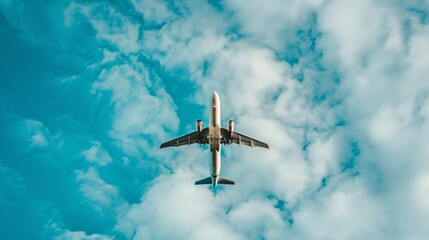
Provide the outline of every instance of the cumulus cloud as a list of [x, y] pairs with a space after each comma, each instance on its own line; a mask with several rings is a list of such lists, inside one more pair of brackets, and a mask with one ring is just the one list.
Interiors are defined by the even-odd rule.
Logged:
[[[256, 225], [260, 226], [246, 237], [266, 236], [274, 238], [284, 235], [287, 231], [289, 224], [282, 216], [284, 210], [275, 209], [275, 204], [270, 202], [265, 203], [267, 197], [259, 197], [250, 204], [246, 201], [254, 196], [260, 196], [260, 192], [272, 193], [282, 199], [286, 199], [296, 204], [306, 193], [310, 183], [309, 166], [304, 160], [304, 155], [299, 144], [303, 139], [294, 139], [296, 133], [293, 129], [289, 132], [290, 127], [284, 126], [282, 121], [271, 114], [272, 106], [271, 94], [280, 91], [281, 98], [290, 94], [290, 98], [293, 102], [289, 106], [303, 116], [302, 121], [314, 123], [320, 122], [318, 116], [305, 109], [294, 107], [294, 103], [305, 108], [308, 95], [299, 96], [294, 89], [302, 89], [306, 94], [305, 87], [294, 79], [290, 64], [277, 60], [276, 53], [271, 50], [250, 42], [246, 39], [236, 39], [228, 34], [228, 26], [214, 25], [220, 27], [213, 30], [212, 23], [200, 22], [198, 24], [192, 23], [194, 16], [200, 15], [200, 6], [190, 5], [190, 11], [184, 20], [179, 20], [171, 25], [179, 25], [174, 28], [166, 24], [160, 32], [160, 38], [171, 38], [176, 32], [177, 27], [183, 29], [176, 38], [185, 38], [196, 32], [214, 32], [207, 41], [220, 43], [219, 47], [212, 50], [208, 48], [193, 49], [193, 41], [197, 42], [199, 38], [192, 38], [188, 43], [183, 45], [180, 41], [170, 41], [168, 45], [155, 49], [165, 52], [166, 56], [154, 55], [170, 69], [185, 68], [191, 73], [195, 84], [199, 85], [201, 90], [196, 94], [196, 100], [201, 104], [206, 104], [207, 98], [214, 89], [220, 92], [223, 105], [223, 113], [230, 116], [233, 114], [238, 117], [240, 131], [258, 133], [265, 139], [287, 140], [289, 152], [281, 149], [284, 145], [279, 142], [274, 142], [279, 148], [269, 153], [258, 151], [259, 159], [255, 158], [255, 153], [249, 153], [250, 148], [239, 151], [240, 158], [228, 154], [226, 158], [233, 158], [234, 162], [229, 165], [232, 170], [228, 173], [241, 180], [234, 190], [228, 189], [223, 192], [218, 193], [217, 198], [211, 196], [213, 202], [217, 199], [227, 200], [231, 203], [224, 207], [233, 209], [227, 213], [225, 209], [219, 209], [220, 213], [213, 216], [220, 222], [232, 218], [234, 228], [240, 229], [239, 224], [246, 220], [247, 206], [264, 206], [265, 211], [261, 213], [272, 219], [276, 226], [274, 229], [262, 223], [256, 218], [247, 225], [249, 230]], [[151, 235], [140, 235], [155, 238], [160, 238], [169, 232], [160, 233], [151, 229], [157, 228], [157, 221], [148, 225], [143, 219], [140, 223], [131, 216], [143, 214], [144, 207], [152, 197], [157, 195], [157, 181], [143, 199], [142, 203], [131, 208], [130, 212], [117, 228], [127, 231], [123, 226], [127, 222], [132, 222], [127, 227], [133, 229], [142, 227], [139, 233], [149, 232]], [[210, 16], [215, 14], [215, 9], [205, 6], [201, 10]], [[168, 204], [169, 198], [161, 198], [157, 200], [159, 206]], [[177, 194], [174, 201], [184, 201], [188, 198], [181, 194]], [[176, 49], [185, 52], [195, 54], [188, 56], [178, 55]], [[268, 127], [259, 131], [254, 129], [255, 125]], [[202, 205], [206, 208], [210, 207], [210, 201], [203, 201]], [[284, 105], [278, 103], [278, 111], [284, 111]], [[190, 233], [191, 237], [199, 232], [198, 227]], [[211, 238], [216, 237], [216, 233], [210, 233], [205, 236]], [[223, 23], [224, 19], [220, 17], [215, 23]], [[169, 188], [176, 190], [179, 186], [173, 185]], [[207, 67], [202, 65], [207, 58]], [[187, 224], [182, 224], [180, 228], [186, 228]], [[295, 124], [304, 124], [296, 120]], [[284, 132], [280, 136], [275, 132]], [[181, 216], [180, 212], [174, 211], [177, 215]], [[236, 233], [228, 233], [230, 237]], [[243, 227], [241, 232], [246, 232]], [[264, 118], [261, 114], [267, 114]], [[176, 173], [171, 176], [176, 177]]]
[[[214, 200], [211, 192], [204, 188], [196, 188], [192, 183], [196, 175], [186, 169], [181, 168], [173, 175], [167, 176], [163, 176], [157, 179], [154, 185], [142, 198], [142, 203], [133, 205], [122, 217], [118, 219], [117, 230], [124, 232], [127, 237], [159, 239], [164, 238], [177, 238], [198, 239], [202, 238], [215, 239], [221, 238], [238, 239], [243, 239], [228, 223], [225, 218], [224, 211]], [[189, 196], [188, 198], [180, 197], [184, 195]]]
[[[357, 140], [361, 146], [356, 168], [362, 177], [363, 184], [359, 189], [371, 189], [369, 198], [382, 203], [387, 210], [374, 216], [382, 219], [390, 215], [386, 212], [395, 212], [395, 216], [388, 221], [386, 235], [393, 236], [421, 238], [428, 235], [424, 224], [407, 224], [407, 220], [412, 216], [423, 221], [420, 212], [422, 208], [417, 205], [407, 205], [414, 202], [411, 191], [420, 173], [427, 171], [427, 153], [422, 146], [426, 141], [425, 126], [427, 122], [422, 121], [420, 112], [428, 87], [419, 75], [427, 71], [418, 67], [423, 62], [429, 62], [414, 56], [410, 61], [410, 55], [415, 53], [412, 49], [418, 48], [419, 54], [427, 51], [426, 47], [411, 43], [425, 35], [427, 27], [415, 21], [415, 14], [404, 6], [391, 5], [381, 2], [374, 4], [360, 2], [358, 6], [346, 11], [350, 24], [342, 28], [338, 26], [339, 21], [332, 21], [329, 6], [321, 12], [326, 15], [326, 19], [321, 20], [321, 25], [334, 35], [327, 34], [322, 41], [328, 61], [339, 62], [338, 71], [343, 77], [340, 91], [348, 94], [341, 109], [350, 123], [344, 127], [347, 131], [347, 137]], [[349, 25], [355, 26], [354, 30], [361, 35], [349, 40], [344, 38], [349, 35], [342, 30], [349, 31]], [[353, 15], [359, 12], [364, 12], [369, 15], [362, 20], [363, 14]], [[376, 191], [381, 191], [386, 194], [378, 195]], [[375, 238], [381, 234], [373, 232]], [[348, 8], [352, 6], [338, 3]], [[371, 24], [363, 24], [369, 19]], [[407, 27], [404, 22], [411, 23]], [[387, 24], [387, 28], [380, 27]]]
[[[389, 180], [402, 175], [406, 176], [417, 169], [404, 171], [406, 155], [424, 159], [426, 152], [409, 154], [413, 144], [415, 113], [414, 101], [421, 95], [417, 89], [427, 89], [425, 83], [412, 75], [427, 70], [417, 69], [403, 72], [404, 68], [418, 68], [417, 56], [406, 65], [408, 43], [401, 22], [407, 19], [397, 19], [396, 12], [407, 11], [403, 6], [388, 6], [384, 3], [326, 1], [320, 2], [293, 3], [282, 7], [270, 5], [260, 11], [250, 11], [253, 15], [246, 14], [246, 8], [239, 8], [235, 2], [227, 2], [223, 7], [235, 14], [245, 37], [236, 39], [228, 32], [231, 26], [219, 26], [217, 20], [210, 25], [189, 24], [196, 9], [191, 6], [185, 21], [190, 28], [183, 28], [182, 37], [202, 29], [216, 27], [211, 39], [222, 39], [221, 48], [206, 52], [207, 48], [196, 51], [192, 47], [193, 38], [186, 44], [169, 40], [167, 45], [159, 45], [167, 57], [154, 55], [170, 69], [186, 68], [200, 89], [195, 98], [202, 105], [207, 102], [206, 97], [214, 90], [220, 92], [224, 115], [237, 118], [236, 131], [249, 132], [266, 139], [286, 143], [277, 145], [270, 153], [247, 153], [250, 149], [226, 150], [226, 159], [234, 159], [228, 165], [230, 174], [239, 178], [241, 183], [232, 190], [226, 189], [212, 198], [225, 198], [232, 202], [227, 217], [237, 217], [238, 221], [250, 220], [245, 211], [248, 199], [262, 192], [269, 193], [288, 203], [288, 213], [268, 204], [275, 216], [285, 214], [293, 219], [293, 226], [288, 230], [287, 218], [278, 218], [281, 231], [269, 236], [274, 239], [290, 234], [298, 238], [333, 238], [331, 227], [343, 223], [342, 230], [335, 236], [339, 238], [380, 238], [401, 233], [403, 237], [424, 226], [414, 227], [405, 224], [398, 232], [393, 229], [399, 222], [389, 219], [388, 212], [405, 203], [397, 194], [383, 196], [377, 192], [393, 188]], [[312, 14], [316, 14], [316, 28], [321, 34], [316, 40], [316, 49], [298, 57], [298, 64], [281, 61], [277, 54], [284, 51], [283, 46], [295, 40], [290, 29], [305, 28]], [[409, 52], [416, 55], [412, 50], [419, 46], [419, 40], [426, 28], [412, 20], [414, 34], [409, 39], [416, 42]], [[159, 38], [170, 38], [174, 32], [167, 24], [159, 33]], [[201, 57], [191, 58], [175, 54], [180, 47]], [[276, 10], [282, 13], [302, 8], [304, 16], [275, 14]], [[420, 181], [404, 179], [400, 192], [408, 192], [405, 187]], [[413, 213], [396, 212], [400, 217], [421, 216], [414, 209], [410, 209]], [[262, 227], [251, 236], [266, 236]], [[252, 204], [263, 205], [266, 199], [256, 199]], [[264, 131], [254, 129], [254, 125], [265, 126]], [[397, 73], [410, 74], [407, 81]], [[256, 219], [250, 226], [263, 226]], [[416, 184], [414, 189], [424, 189], [423, 184]], [[392, 56], [404, 57], [399, 61], [392, 60]], [[415, 159], [414, 167], [424, 163]], [[202, 64], [201, 59], [207, 59], [207, 65]], [[134, 207], [131, 212], [138, 212], [139, 207]], [[323, 58], [316, 52], [323, 51]], [[424, 53], [425, 46], [418, 49]], [[141, 206], [147, 203], [144, 197]], [[362, 207], [357, 209], [352, 202]], [[264, 20], [275, 25], [264, 24]], [[419, 231], [418, 237], [426, 233]], [[208, 8], [210, 13], [217, 10]], [[273, 17], [281, 20], [272, 21]], [[254, 8], [260, 10], [255, 3]]]
[[[275, 239], [281, 236], [287, 237], [289, 228], [288, 223], [282, 218], [281, 214], [274, 206], [275, 204], [267, 199], [250, 199], [232, 210], [228, 215], [230, 224], [234, 225], [237, 230], [245, 235], [247, 239], [252, 239], [262, 237], [269, 239]], [[264, 218], [264, 221], [259, 220]]]
[[[146, 45], [141, 42], [143, 33], [139, 32], [140, 24], [134, 21], [128, 16], [122, 13], [109, 4], [83, 4], [71, 3], [66, 11], [66, 24], [75, 21], [76, 14], [81, 14], [87, 19], [95, 31], [95, 38], [106, 46], [109, 50], [103, 49], [103, 60], [99, 63], [92, 65], [99, 73], [98, 80], [93, 83], [91, 93], [96, 94], [102, 94], [109, 97], [113, 108], [113, 119], [110, 135], [127, 156], [141, 157], [143, 152], [150, 155], [150, 149], [166, 136], [166, 131], [177, 130], [179, 121], [174, 111], [175, 107], [171, 98], [165, 90], [156, 72], [148, 66], [143, 64], [137, 54], [141, 47]], [[145, 18], [155, 19], [153, 13], [159, 13], [164, 12], [167, 18], [167, 8], [159, 3], [153, 4], [142, 1], [134, 1], [133, 4], [138, 12], [144, 13]], [[114, 46], [113, 52], [109, 47]], [[115, 62], [117, 58], [121, 59]]]
[[293, 37], [290, 32], [297, 26], [305, 24], [311, 16], [324, 1], [323, 0], [295, 1], [285, 1], [277, 0], [266, 3], [258, 1], [229, 0], [224, 2], [228, 10], [232, 12], [235, 20], [240, 28], [240, 33], [262, 45], [279, 50], [283, 49], [287, 39]]
[[114, 111], [115, 117], [112, 123], [112, 129], [110, 133], [113, 138], [118, 140], [118, 144], [123, 148], [126, 153], [135, 156], [140, 156], [139, 149], [143, 149], [146, 151], [152, 146], [144, 136], [149, 136], [155, 142], [165, 136], [164, 129], [177, 129], [178, 121], [176, 114], [174, 112], [174, 106], [171, 99], [164, 89], [160, 88], [155, 81], [151, 82], [149, 77], [149, 73], [143, 65], [138, 63], [132, 62], [132, 63], [112, 67], [111, 69], [102, 70], [99, 77], [100, 81], [94, 83], [93, 90], [111, 92], [111, 101], [114, 106]]
[[[85, 97], [91, 99], [96, 98], [106, 117], [99, 140], [73, 152], [87, 160], [86, 166], [73, 168], [73, 178], [86, 202], [99, 212], [111, 210], [115, 221], [103, 232], [86, 232], [77, 227], [72, 231], [65, 226], [58, 231], [59, 238], [109, 238], [110, 233], [126, 238], [165, 239], [257, 239], [361, 239], [404, 238], [425, 239], [428, 235], [428, 150], [428, 80], [429, 49], [428, 5], [422, 2], [350, 1], [325, 0], [319, 1], [275, 1], [265, 4], [254, 1], [187, 2], [175, 1], [167, 3], [143, 0], [135, 0], [128, 4], [110, 3], [71, 3], [64, 12], [64, 25], [70, 29], [85, 20], [92, 31], [94, 41], [99, 48], [97, 57], [81, 76], [75, 75], [74, 79], [83, 78], [89, 85]], [[192, 184], [196, 179], [207, 176], [207, 149], [189, 148], [158, 150], [158, 144], [190, 128], [182, 119], [206, 117], [208, 97], [214, 91], [219, 91], [222, 107], [222, 122], [230, 118], [236, 121], [236, 130], [267, 142], [272, 146], [270, 151], [234, 146], [223, 147], [223, 176], [236, 180], [235, 187], [221, 186], [217, 190]], [[29, 121], [19, 125], [31, 148], [48, 148], [55, 138], [42, 123]], [[194, 105], [199, 110], [184, 109], [183, 102]], [[183, 94], [195, 93], [183, 100]]]
[[387, 23], [387, 13], [381, 2], [361, 1], [357, 2], [349, 1], [329, 1], [320, 12], [320, 27], [326, 36], [321, 42], [326, 46], [327, 50], [333, 52], [327, 58], [332, 57], [337, 61], [338, 58], [343, 60], [339, 63], [346, 67], [351, 65], [354, 67], [366, 65], [366, 60], [373, 52], [375, 48], [379, 48], [383, 43], [386, 37], [388, 30], [384, 27]]
[[[190, 2], [177, 4], [176, 20], [164, 25], [158, 30], [148, 30], [143, 33], [143, 52], [169, 69], [180, 67], [190, 72], [188, 73], [193, 73], [199, 70], [203, 67], [204, 62], [209, 62], [214, 54], [223, 49], [229, 38], [234, 38], [234, 34], [225, 35], [225, 31], [230, 25], [221, 15], [217, 14], [209, 3], [197, 1], [199, 2]], [[150, 9], [152, 6], [146, 6]]]
[[339, 180], [334, 186], [324, 190], [314, 199], [308, 199], [300, 206], [300, 210], [295, 213], [294, 220], [294, 224], [295, 238], [302, 239], [308, 238], [315, 239], [322, 239], [326, 238], [339, 239], [363, 239], [361, 238], [374, 239], [382, 238], [387, 234], [391, 236], [395, 234], [389, 227], [389, 220], [386, 211], [379, 198], [368, 192], [359, 177], [354, 178], [347, 178]]

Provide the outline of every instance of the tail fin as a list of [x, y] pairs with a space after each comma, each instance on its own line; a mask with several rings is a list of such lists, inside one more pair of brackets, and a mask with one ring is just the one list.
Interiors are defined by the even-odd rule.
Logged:
[[[235, 182], [226, 178], [220, 177], [220, 176], [216, 178], [218, 179], [213, 179], [213, 177], [209, 177], [199, 180], [195, 182], [195, 185], [214, 184], [215, 187], [216, 187], [217, 184], [234, 185], [235, 185]], [[213, 182], [214, 180], [214, 183]]]
[[234, 185], [235, 185], [235, 182], [226, 178], [220, 177], [219, 176], [218, 184]]
[[209, 177], [202, 179], [195, 182], [195, 185], [201, 185], [208, 184], [212, 184], [212, 177]]

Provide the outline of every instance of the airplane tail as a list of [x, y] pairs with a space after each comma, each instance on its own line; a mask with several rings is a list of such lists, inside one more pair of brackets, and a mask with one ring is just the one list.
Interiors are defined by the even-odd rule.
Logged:
[[217, 181], [212, 177], [211, 176], [197, 181], [196, 180], [195, 185], [213, 184], [213, 181], [216, 181], [215, 185], [220, 184], [231, 185], [235, 185], [235, 182], [229, 179], [221, 177], [218, 177]]
[[232, 180], [226, 178], [220, 177], [219, 176], [218, 184], [233, 185], [235, 185], [235, 182]]
[[212, 177], [209, 177], [202, 179], [195, 182], [195, 185], [201, 185], [208, 184], [212, 184]]

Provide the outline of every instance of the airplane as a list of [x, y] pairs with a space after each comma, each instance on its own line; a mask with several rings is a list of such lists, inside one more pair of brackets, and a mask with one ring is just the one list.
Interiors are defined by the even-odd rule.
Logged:
[[235, 185], [235, 182], [226, 178], [219, 176], [221, 165], [221, 157], [220, 153], [221, 149], [221, 144], [227, 145], [236, 144], [254, 147], [260, 147], [269, 149], [269, 145], [265, 143], [234, 131], [234, 124], [233, 120], [228, 120], [227, 124], [227, 128], [222, 128], [220, 124], [220, 100], [217, 92], [213, 92], [210, 103], [210, 121], [209, 126], [203, 129], [203, 125], [202, 120], [196, 120], [196, 131], [161, 144], [159, 148], [173, 147], [177, 147], [185, 145], [196, 144], [204, 145], [209, 144], [211, 153], [210, 164], [210, 176], [206, 178], [196, 181], [195, 185], [211, 184], [215, 189], [218, 184]]

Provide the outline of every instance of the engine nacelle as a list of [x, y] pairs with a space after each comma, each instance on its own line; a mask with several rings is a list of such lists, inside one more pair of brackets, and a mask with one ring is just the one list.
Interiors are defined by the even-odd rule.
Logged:
[[197, 120], [196, 123], [196, 129], [198, 133], [199, 134], [200, 134], [203, 128], [203, 125], [202, 120]]
[[228, 120], [228, 124], [227, 128], [229, 132], [230, 136], [231, 139], [234, 129], [234, 121], [232, 120]]

